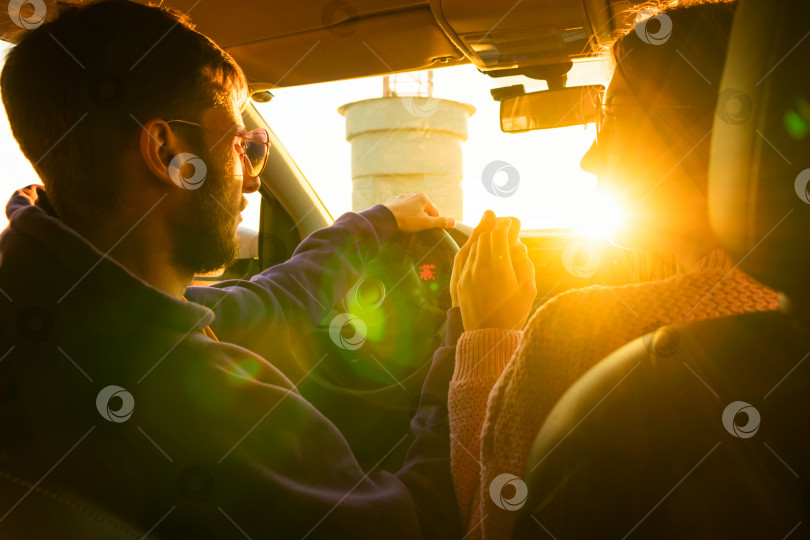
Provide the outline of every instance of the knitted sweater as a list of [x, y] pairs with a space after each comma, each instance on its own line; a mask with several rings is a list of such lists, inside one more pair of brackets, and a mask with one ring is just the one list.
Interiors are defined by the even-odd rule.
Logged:
[[[449, 404], [451, 432], [451, 467], [462, 519], [470, 534], [468, 538], [504, 539], [509, 537], [515, 513], [494, 503], [489, 489], [494, 478], [505, 473], [521, 477], [536, 434], [555, 403], [574, 382], [604, 357], [621, 346], [662, 326], [749, 312], [778, 309], [777, 294], [736, 268], [721, 250], [716, 250], [701, 260], [693, 271], [663, 280], [617, 287], [593, 286], [560, 294], [539, 308], [530, 319], [524, 331], [493, 329], [464, 332], [457, 345], [455, 371], [450, 385]], [[503, 487], [499, 494], [497, 483], [494, 495], [499, 502], [515, 497], [515, 488]]]

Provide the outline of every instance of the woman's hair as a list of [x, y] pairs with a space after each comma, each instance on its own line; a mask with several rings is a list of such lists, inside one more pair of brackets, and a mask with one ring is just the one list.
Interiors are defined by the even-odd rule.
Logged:
[[662, 249], [645, 249], [641, 250], [635, 250], [632, 254], [630, 259], [631, 277], [631, 282], [637, 283], [662, 280], [684, 272], [686, 271], [674, 254]]
[[708, 135], [712, 129], [736, 2], [726, 0], [671, 0], [662, 2], [648, 2], [635, 7], [635, 25], [618, 38], [611, 49], [615, 77], [622, 77], [632, 93], [644, 107], [658, 131], [684, 158], [682, 165], [697, 187], [705, 194], [707, 181], [710, 140]]
[[[714, 123], [735, 5], [734, 0], [671, 0], [638, 4], [630, 15], [635, 24], [618, 36], [610, 51], [614, 69], [614, 77], [622, 77], [630, 91], [641, 104], [661, 136], [674, 150], [684, 157], [680, 164], [698, 189], [705, 194], [707, 186], [710, 140], [709, 134]], [[684, 271], [675, 255], [660, 249], [637, 251], [632, 260], [634, 282], [663, 279]]]

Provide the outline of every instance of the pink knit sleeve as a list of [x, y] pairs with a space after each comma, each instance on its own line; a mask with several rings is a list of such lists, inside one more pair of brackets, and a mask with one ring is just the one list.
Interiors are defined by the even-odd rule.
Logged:
[[463, 525], [467, 528], [476, 528], [478, 519], [478, 493], [480, 481], [480, 436], [486, 413], [489, 394], [518, 345], [523, 331], [518, 330], [484, 329], [463, 333], [457, 344], [455, 370], [451, 381], [448, 400], [451, 442], [451, 469]]

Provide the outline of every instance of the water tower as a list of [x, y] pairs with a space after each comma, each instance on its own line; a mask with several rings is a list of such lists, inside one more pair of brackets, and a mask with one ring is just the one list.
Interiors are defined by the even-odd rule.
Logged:
[[463, 212], [461, 181], [463, 176], [462, 144], [468, 137], [468, 119], [476, 111], [472, 105], [433, 97], [433, 71], [385, 76], [383, 82], [383, 97], [348, 103], [338, 109], [346, 117], [346, 138], [351, 143], [352, 183], [352, 210], [360, 211], [400, 193], [426, 192], [442, 214], [461, 220]]

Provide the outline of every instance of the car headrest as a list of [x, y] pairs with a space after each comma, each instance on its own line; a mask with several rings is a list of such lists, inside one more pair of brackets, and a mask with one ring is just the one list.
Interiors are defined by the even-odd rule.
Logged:
[[805, 312], [810, 311], [810, 250], [807, 245], [810, 234], [810, 31], [810, 3], [805, 0], [741, 0], [736, 11], [724, 74], [721, 82], [712, 142], [709, 183], [709, 209], [712, 226], [718, 239], [746, 272], [768, 285], [784, 293], [790, 304]]

